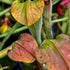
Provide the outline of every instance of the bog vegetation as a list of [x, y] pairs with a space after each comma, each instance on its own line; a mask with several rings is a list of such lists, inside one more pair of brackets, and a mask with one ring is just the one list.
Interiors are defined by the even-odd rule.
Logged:
[[[8, 70], [12, 69], [13, 66], [18, 62], [20, 62], [21, 65], [24, 70], [70, 70], [70, 1], [68, 0], [0, 0], [0, 34], [0, 70], [4, 70], [4, 69]], [[18, 39], [15, 38], [18, 34]], [[15, 41], [13, 40], [14, 38], [17, 41]], [[11, 39], [13, 42], [10, 43]], [[13, 39], [12, 40], [12, 38], [11, 36], [13, 36]], [[28, 30], [29, 32], [26, 31]]]

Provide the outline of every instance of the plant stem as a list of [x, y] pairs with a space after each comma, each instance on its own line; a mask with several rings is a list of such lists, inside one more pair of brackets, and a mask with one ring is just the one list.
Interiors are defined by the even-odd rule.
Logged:
[[54, 5], [60, 1], [61, 0], [53, 0], [52, 3]]
[[0, 0], [0, 2], [5, 3], [11, 5], [14, 0]]
[[[68, 20], [68, 17], [65, 17], [65, 18], [54, 20], [52, 21], [52, 25], [55, 23]], [[16, 30], [15, 31], [13, 34], [15, 34], [26, 29], [28, 29], [28, 27], [26, 26], [22, 26], [24, 27], [19, 28]], [[1, 38], [6, 36], [8, 32], [5, 33], [0, 35], [0, 39]]]
[[40, 46], [42, 42], [41, 38], [42, 26], [43, 22], [42, 21], [42, 15], [41, 17], [37, 23], [35, 24], [34, 25], [36, 33], [36, 39], [39, 46]]
[[4, 66], [6, 67], [1, 67], [0, 70], [8, 69], [10, 67], [8, 66]]
[[5, 50], [0, 51], [0, 59], [6, 56], [7, 56], [7, 51], [13, 48], [11, 47], [13, 46], [10, 46], [4, 49]]
[[69, 19], [69, 17], [64, 17], [66, 18], [63, 18], [55, 20], [52, 21], [52, 25], [57, 22], [65, 21]]
[[[15, 30], [16, 31], [12, 34], [15, 34], [21, 31], [28, 29], [28, 27], [27, 26], [23, 26]], [[5, 33], [0, 35], [0, 38], [7, 36], [8, 32]]]
[[46, 36], [48, 39], [52, 39], [53, 37], [52, 28], [51, 24], [52, 26], [51, 21], [52, 11], [51, 13], [52, 9], [52, 0], [49, 0], [49, 4], [47, 5], [46, 3], [45, 5], [43, 13], [43, 23], [46, 35]]
[[69, 4], [68, 13], [69, 19], [68, 20], [68, 24], [67, 35], [70, 36], [70, 2], [69, 0]]
[[0, 16], [3, 16], [6, 12], [10, 11], [11, 7], [8, 8], [4, 10], [5, 11], [0, 12]]
[[[63, 32], [61, 33], [67, 34], [68, 30], [68, 21], [64, 21], [63, 20], [62, 25], [61, 27]], [[68, 8], [65, 12], [64, 17], [68, 17], [69, 13], [67, 12], [69, 12]]]
[[10, 30], [7, 35], [3, 40], [0, 45], [0, 51], [2, 49], [5, 43], [8, 39], [14, 32], [17, 28], [21, 26], [22, 25], [17, 22]]
[[58, 14], [56, 13], [52, 13], [52, 18], [54, 16], [58, 17]]
[[29, 26], [29, 29], [33, 37], [34, 37], [40, 47], [41, 41], [42, 43], [41, 36], [42, 24], [42, 17], [33, 25]]

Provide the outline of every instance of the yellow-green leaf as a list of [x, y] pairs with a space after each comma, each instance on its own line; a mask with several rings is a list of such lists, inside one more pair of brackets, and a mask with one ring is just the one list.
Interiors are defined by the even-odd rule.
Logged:
[[19, 2], [21, 1], [17, 0], [13, 2], [11, 10], [12, 16], [20, 23], [24, 25], [30, 26], [31, 25], [37, 22], [41, 16], [43, 12], [44, 5], [44, 1], [42, 0], [37, 0], [39, 1], [34, 0], [34, 1], [27, 0], [26, 2], [21, 3]]

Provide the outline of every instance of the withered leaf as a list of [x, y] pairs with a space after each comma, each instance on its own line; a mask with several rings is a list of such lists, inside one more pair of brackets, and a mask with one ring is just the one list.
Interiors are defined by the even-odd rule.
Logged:
[[35, 61], [36, 60], [35, 53], [35, 52], [38, 47], [37, 43], [34, 38], [30, 35], [26, 33], [20, 35], [20, 40], [19, 40], [13, 43], [15, 44], [11, 45], [13, 46], [13, 49], [10, 51], [8, 51], [8, 55], [10, 58], [11, 59], [15, 61], [20, 61], [28, 63], [31, 63]]
[[64, 34], [61, 34], [57, 36], [56, 39], [57, 40], [52, 40], [52, 42], [58, 50], [66, 62], [69, 68], [69, 70], [70, 70], [70, 37]]
[[49, 70], [69, 70], [69, 69], [65, 61], [57, 49], [54, 45], [50, 40], [47, 39], [45, 40], [44, 41], [39, 49], [37, 49], [36, 53], [36, 57], [39, 62], [39, 63], [43, 64], [43, 66]]
[[12, 5], [11, 12], [14, 18], [20, 23], [24, 25], [30, 26], [31, 25], [37, 22], [41, 16], [43, 12], [44, 5], [44, 1], [42, 0], [36, 0], [32, 1], [28, 0], [26, 2], [20, 3], [20, 1], [19, 0], [15, 0]]

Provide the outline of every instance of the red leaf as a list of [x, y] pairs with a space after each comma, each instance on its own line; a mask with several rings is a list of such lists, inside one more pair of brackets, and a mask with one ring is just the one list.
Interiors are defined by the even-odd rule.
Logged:
[[31, 63], [35, 61], [36, 60], [35, 53], [35, 52], [38, 47], [37, 43], [34, 38], [30, 35], [26, 33], [25, 34], [21, 34], [20, 39], [21, 40], [19, 40], [13, 44], [13, 49], [12, 50], [8, 52], [8, 56], [13, 60], [16, 61], [20, 61], [28, 63]]
[[62, 9], [61, 8], [61, 7], [64, 8], [67, 6], [68, 6], [69, 2], [69, 0], [66, 0], [62, 2], [57, 6], [57, 13], [60, 15], [64, 15], [64, 13]]
[[69, 70], [69, 69], [65, 61], [62, 56], [61, 56], [59, 52], [52, 42], [49, 40], [48, 39], [44, 40], [44, 41], [39, 49], [37, 49], [36, 53], [36, 57], [39, 62], [39, 63], [43, 64], [43, 66], [47, 68], [49, 70]]
[[68, 65], [69, 66], [69, 70], [70, 70], [70, 37], [66, 35], [62, 34], [58, 36], [57, 36], [55, 41], [52, 41], [52, 42], [56, 47], [64, 59]]

